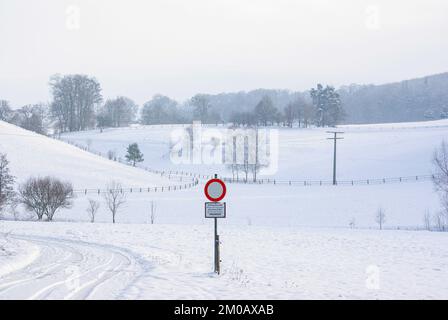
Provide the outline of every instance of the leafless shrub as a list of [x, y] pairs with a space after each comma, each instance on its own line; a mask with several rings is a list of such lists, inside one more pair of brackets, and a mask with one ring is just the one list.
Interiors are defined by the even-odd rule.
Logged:
[[109, 160], [114, 160], [116, 159], [116, 155], [115, 151], [110, 150], [107, 152], [107, 156]]
[[58, 209], [65, 208], [69, 208], [72, 206], [73, 190], [72, 184], [68, 182], [63, 182], [53, 177], [36, 178], [32, 177], [20, 186], [19, 192], [20, 194], [20, 200], [25, 206], [27, 210], [34, 212], [37, 216], [38, 220], [42, 220], [43, 216], [45, 215], [48, 221], [52, 221], [54, 216]]
[[433, 218], [434, 224], [434, 228], [438, 231], [446, 231], [447, 225], [447, 223], [445, 215], [443, 212], [439, 212], [435, 214]]
[[425, 230], [426, 230], [430, 231], [431, 229], [431, 215], [429, 211], [426, 211], [424, 215], [423, 220]]
[[113, 181], [108, 184], [106, 189], [107, 189], [103, 196], [107, 206], [112, 215], [112, 220], [114, 224], [116, 221], [116, 216], [120, 207], [126, 202], [126, 194], [124, 193], [122, 189], [122, 185], [118, 182], [117, 181]]
[[156, 203], [153, 201], [151, 201], [150, 206], [150, 223], [153, 224], [155, 223], [156, 213]]
[[433, 180], [436, 190], [439, 191], [441, 201], [442, 211], [436, 214], [434, 218], [435, 228], [440, 231], [445, 231], [448, 227], [448, 145], [444, 140], [440, 145], [441, 146], [434, 151], [433, 160], [435, 171], [433, 176]]
[[447, 142], [443, 141], [440, 146], [440, 147], [435, 150], [433, 156], [433, 162], [435, 169], [433, 181], [435, 186], [437, 190], [442, 192], [447, 195], [448, 191], [448, 147]]
[[87, 146], [87, 151], [90, 151], [92, 144], [92, 139], [89, 138], [89, 140], [88, 138], [86, 142]]
[[9, 209], [14, 220], [15, 221], [21, 220], [20, 219], [20, 213], [17, 208], [18, 207], [20, 203], [16, 197], [10, 204], [9, 207]]
[[386, 220], [386, 216], [385, 211], [381, 206], [380, 208], [378, 208], [375, 218], [376, 223], [379, 225], [380, 230], [382, 230], [384, 224]]
[[356, 221], [355, 218], [353, 218], [349, 221], [349, 225], [351, 229], [354, 229], [356, 225]]
[[91, 223], [94, 223], [97, 212], [100, 207], [100, 203], [99, 202], [92, 199], [88, 199], [88, 205], [87, 209], [86, 209], [90, 218]]

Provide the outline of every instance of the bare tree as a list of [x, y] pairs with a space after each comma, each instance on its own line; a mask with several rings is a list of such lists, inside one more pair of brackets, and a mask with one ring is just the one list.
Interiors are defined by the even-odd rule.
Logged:
[[88, 138], [86, 142], [87, 146], [87, 151], [91, 151], [90, 150], [92, 146], [92, 142], [93, 143], [92, 139], [89, 138], [89, 140]]
[[62, 76], [56, 75], [51, 78], [50, 83], [51, 90], [53, 97], [53, 101], [51, 105], [51, 112], [57, 123], [60, 132], [85, 130], [85, 129], [94, 127], [95, 117], [95, 109], [102, 101], [101, 89], [100, 85], [96, 79], [85, 75], [68, 75]]
[[429, 211], [426, 211], [424, 215], [423, 220], [425, 230], [426, 230], [430, 231], [431, 229], [431, 215]]
[[116, 154], [115, 151], [111, 150], [110, 149], [107, 153], [107, 156], [109, 160], [114, 160], [115, 162], [116, 158]]
[[380, 207], [381, 208], [378, 208], [375, 218], [376, 223], [379, 225], [380, 230], [382, 230], [383, 226], [385, 222], [386, 218], [385, 210], [384, 209]]
[[441, 231], [445, 231], [446, 227], [446, 225], [445, 216], [443, 212], [439, 212], [435, 214], [433, 220], [434, 218], [434, 225], [436, 230]]
[[150, 206], [150, 223], [153, 224], [155, 223], [156, 213], [156, 203], [153, 201], [151, 201]]
[[113, 181], [108, 184], [106, 189], [107, 189], [103, 196], [106, 203], [112, 215], [112, 220], [114, 224], [116, 221], [116, 216], [120, 207], [126, 202], [126, 196], [124, 192], [123, 191], [122, 186], [119, 182], [115, 181]]
[[21, 185], [19, 190], [20, 196], [20, 200], [28, 210], [36, 213], [38, 220], [42, 220], [43, 216], [45, 215], [48, 221], [52, 221], [54, 216], [58, 209], [69, 208], [72, 206], [73, 190], [72, 184], [68, 182], [63, 182], [53, 177], [35, 178], [33, 177], [28, 179], [25, 183]]
[[0, 211], [7, 205], [11, 203], [14, 199], [16, 195], [13, 186], [15, 181], [15, 177], [10, 174], [9, 167], [9, 162], [5, 154], [0, 154]]
[[442, 207], [442, 211], [440, 213], [443, 224], [442, 232], [448, 229], [448, 193], [446, 194], [444, 194], [441, 198]]
[[435, 150], [433, 156], [433, 162], [435, 169], [433, 177], [433, 181], [436, 189], [440, 194], [441, 203], [442, 211], [435, 216], [435, 223], [438, 230], [444, 231], [448, 226], [448, 145], [444, 140], [439, 147]]
[[448, 194], [448, 147], [447, 142], [443, 141], [438, 149], [435, 150], [433, 156], [433, 162], [435, 169], [433, 181], [435, 186], [437, 190], [445, 194]]
[[128, 126], [135, 119], [137, 112], [138, 108], [134, 101], [126, 97], [121, 96], [114, 99], [108, 99], [105, 103], [100, 112], [97, 118], [99, 127], [119, 127]]
[[351, 229], [354, 229], [356, 225], [356, 221], [355, 218], [353, 218], [349, 221], [349, 225]]
[[18, 209], [16, 208], [18, 207], [20, 203], [16, 197], [14, 200], [12, 200], [9, 206], [9, 209], [14, 220], [15, 221], [21, 220], [20, 219], [20, 213]]
[[33, 131], [40, 134], [46, 134], [47, 128], [47, 122], [48, 106], [41, 104], [36, 104], [32, 105], [27, 105], [19, 109], [14, 111], [10, 119], [10, 122], [27, 130]]
[[8, 101], [4, 100], [0, 100], [0, 120], [3, 121], [10, 121], [10, 119], [13, 113], [12, 109], [11, 109]]
[[91, 223], [94, 223], [97, 212], [100, 207], [100, 203], [97, 201], [92, 199], [88, 199], [88, 205], [87, 209], [86, 209], [89, 215]]
[[209, 113], [211, 108], [211, 105], [208, 96], [203, 94], [198, 94], [193, 97], [192, 97], [190, 101], [190, 105], [194, 107], [194, 120], [199, 120], [203, 123], [209, 123], [209, 121], [208, 121], [210, 117]]

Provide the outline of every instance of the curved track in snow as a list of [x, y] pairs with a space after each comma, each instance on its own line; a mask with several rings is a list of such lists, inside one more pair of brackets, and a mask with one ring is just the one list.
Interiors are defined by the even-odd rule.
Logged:
[[12, 236], [16, 239], [30, 242], [39, 247], [40, 255], [34, 262], [26, 267], [8, 274], [0, 278], [0, 299], [106, 299], [133, 298], [132, 284], [141, 274], [143, 269], [135, 256], [125, 250], [116, 247], [96, 244], [79, 241], [55, 239], [46, 237]]
[[[174, 297], [181, 299], [216, 299], [216, 295], [203, 285], [191, 280], [181, 268], [170, 269], [162, 267], [156, 268], [158, 262], [146, 259], [128, 249], [112, 245], [85, 242], [81, 239], [70, 239], [22, 235], [10, 235], [11, 240], [24, 241], [37, 248], [40, 255], [29, 264], [0, 277], [0, 300], [72, 300], [99, 299], [103, 300], [146, 299], [165, 299]], [[148, 251], [164, 254], [166, 250], [155, 247], [148, 246]]]

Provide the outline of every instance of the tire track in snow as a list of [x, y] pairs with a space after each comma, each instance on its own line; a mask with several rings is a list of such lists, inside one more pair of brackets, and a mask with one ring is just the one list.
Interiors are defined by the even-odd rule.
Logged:
[[[7, 282], [3, 282], [0, 286], [0, 297], [10, 290], [15, 288], [23, 283], [34, 281], [51, 275], [53, 270], [57, 269], [61, 264], [61, 262], [55, 262], [36, 266], [33, 264], [23, 269], [19, 269], [18, 272], [22, 273], [31, 274], [38, 274], [31, 277], [20, 278], [19, 280], [14, 280]], [[47, 257], [51, 257], [53, 259], [58, 256], [58, 251], [53, 247], [44, 242], [40, 242], [40, 245], [46, 246], [47, 250], [40, 250], [45, 253], [38, 258], [44, 262]], [[62, 262], [68, 261], [70, 257], [76, 254], [76, 252], [72, 250], [67, 245], [66, 249], [69, 253], [64, 252], [64, 257], [62, 260]], [[16, 275], [12, 272], [11, 277], [9, 273], [7, 277], [3, 277], [2, 281]], [[15, 238], [25, 241], [28, 241], [19, 237]]]
[[[14, 298], [25, 299], [81, 299], [94, 297], [98, 294], [99, 298], [104, 298], [105, 294], [107, 298], [114, 298], [113, 292], [117, 296], [121, 294], [121, 289], [125, 288], [132, 279], [138, 276], [140, 271], [139, 264], [132, 260], [132, 256], [121, 253], [118, 248], [113, 249], [109, 246], [65, 239], [23, 236], [13, 236], [17, 239], [27, 241], [39, 246], [44, 254], [29, 268], [11, 273], [6, 283], [1, 284], [0, 299], [10, 299]], [[118, 278], [105, 290], [100, 292], [96, 289], [100, 286], [106, 286], [113, 278]], [[81, 271], [72, 275], [67, 275], [66, 271], [75, 266]], [[29, 277], [33, 273], [38, 275]], [[129, 265], [133, 267], [128, 269]]]
[[[6, 279], [6, 283], [0, 284], [0, 299], [125, 299], [164, 298], [165, 294], [178, 291], [180, 297], [196, 299], [216, 299], [216, 295], [201, 284], [191, 280], [191, 275], [176, 267], [167, 269], [157, 267], [157, 262], [142, 256], [129, 249], [106, 244], [94, 243], [71, 239], [18, 235], [14, 235], [15, 239], [29, 242], [39, 247], [42, 253], [41, 257], [28, 267], [13, 273]], [[147, 249], [151, 252], [169, 253], [176, 256], [176, 251], [149, 245]], [[79, 273], [67, 274], [66, 270], [74, 267], [79, 268]]]

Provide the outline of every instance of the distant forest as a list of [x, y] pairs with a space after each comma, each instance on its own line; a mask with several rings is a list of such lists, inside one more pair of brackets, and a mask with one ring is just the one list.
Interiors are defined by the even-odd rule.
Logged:
[[[354, 84], [342, 87], [336, 90], [340, 97], [342, 106], [345, 112], [345, 116], [340, 123], [355, 123], [359, 124], [366, 123], [395, 122], [420, 121], [448, 118], [448, 72], [436, 75], [394, 83], [379, 85], [360, 85]], [[260, 89], [248, 92], [226, 93], [208, 96], [215, 111], [220, 113], [225, 118], [230, 116], [235, 110], [242, 111], [249, 111], [266, 95], [270, 97], [276, 107], [280, 110], [298, 98], [311, 99], [309, 91], [303, 92], [293, 92], [286, 90], [268, 90]]]

